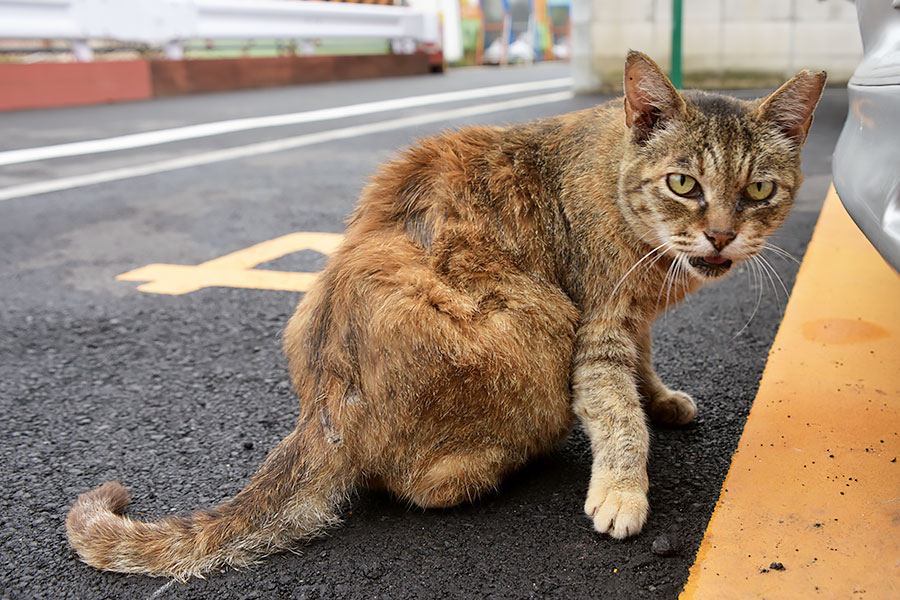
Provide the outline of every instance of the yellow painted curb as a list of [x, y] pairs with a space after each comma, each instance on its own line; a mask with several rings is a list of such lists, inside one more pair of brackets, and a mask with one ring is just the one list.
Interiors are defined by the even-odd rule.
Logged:
[[772, 348], [759, 390], [681, 600], [836, 598], [900, 599], [900, 278], [881, 258], [849, 218], [832, 187], [828, 195]]

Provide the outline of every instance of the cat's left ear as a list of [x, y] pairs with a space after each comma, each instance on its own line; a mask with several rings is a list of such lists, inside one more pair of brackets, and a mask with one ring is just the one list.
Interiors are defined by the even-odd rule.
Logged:
[[626, 124], [634, 133], [638, 140], [646, 140], [654, 129], [662, 125], [667, 121], [684, 115], [686, 111], [685, 102], [665, 74], [653, 60], [641, 52], [630, 51], [626, 60], [624, 80]]
[[761, 101], [757, 109], [759, 117], [776, 122], [783, 133], [796, 142], [798, 146], [803, 144], [806, 138], [813, 119], [813, 113], [822, 94], [826, 80], [826, 75], [825, 71], [814, 73], [804, 70], [799, 73], [766, 98]]

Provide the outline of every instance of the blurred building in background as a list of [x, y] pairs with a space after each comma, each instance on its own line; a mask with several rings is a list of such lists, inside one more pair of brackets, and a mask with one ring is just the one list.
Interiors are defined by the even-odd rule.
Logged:
[[404, 6], [357, 2], [265, 0], [0, 0], [0, 110], [121, 101], [173, 95], [376, 77], [393, 77], [442, 71], [446, 62], [462, 59], [458, 0], [407, 0]]
[[503, 64], [526, 63], [542, 60], [564, 59], [568, 58], [568, 45], [569, 33], [568, 12], [569, 0], [464, 0], [465, 48], [470, 52], [476, 43], [474, 64]]
[[[390, 54], [394, 49], [391, 38], [379, 33], [367, 37], [360, 22], [370, 18], [374, 26], [378, 20], [371, 15], [378, 7], [413, 7], [432, 14], [437, 23], [443, 5], [450, 6], [450, 24], [458, 20], [458, 0], [244, 0], [228, 2], [182, 0], [122, 0], [112, 3], [101, 0], [0, 0], [0, 62], [59, 62], [169, 58], [186, 58], [190, 59], [267, 57], [293, 55], [353, 55]], [[288, 9], [301, 4], [340, 4], [350, 18], [344, 23], [314, 15], [305, 21]], [[265, 34], [279, 29], [287, 31], [299, 29], [297, 36]], [[193, 35], [211, 23], [212, 37]], [[322, 24], [320, 35], [308, 35], [318, 21]], [[352, 19], [353, 8], [345, 5], [359, 5], [360, 17]], [[335, 35], [335, 28], [346, 27], [347, 35]]]
[[[612, 91], [620, 88], [623, 60], [628, 49], [641, 49], [665, 68], [680, 64], [685, 87], [757, 87], [774, 85], [803, 68], [828, 70], [830, 83], [846, 82], [863, 53], [852, 0], [221, 0], [0, 0], [0, 67], [10, 64], [139, 60], [152, 62], [309, 57], [382, 57], [384, 65], [393, 57], [427, 55], [430, 71], [441, 71], [444, 65], [525, 64], [545, 60], [571, 60], [577, 91]], [[681, 48], [673, 51], [673, 33], [680, 24]], [[378, 76], [390, 72], [366, 67], [362, 75]], [[322, 66], [320, 80], [330, 76]], [[246, 71], [264, 68], [261, 62]], [[283, 81], [298, 83], [297, 76]], [[155, 65], [156, 70], [175, 67]]]
[[[28, 0], [0, 0], [0, 62], [73, 62], [78, 61], [170, 58], [207, 59], [264, 57], [294, 55], [360, 55], [398, 53], [395, 41], [384, 37], [366, 37], [355, 34], [342, 37], [333, 35], [295, 37], [258, 35], [258, 28], [253, 34], [207, 38], [190, 35], [197, 22], [196, 12], [206, 12], [216, 2], [204, 2], [201, 10], [194, 9], [194, 0], [125, 0], [112, 4], [96, 0], [61, 0], [41, 6]], [[439, 18], [441, 31], [437, 44], [446, 63], [460, 65], [527, 63], [542, 60], [567, 58], [569, 54], [569, 0], [306, 0], [311, 3], [401, 7], [422, 11]], [[149, 40], [145, 30], [155, 28], [159, 24], [185, 32], [177, 41], [177, 53], [167, 39]], [[64, 13], [86, 31], [82, 37], [62, 36], [56, 26]], [[245, 0], [243, 4], [253, 6], [303, 3], [303, 0]], [[36, 30], [46, 25], [46, 37]], [[41, 12], [48, 12], [46, 21], [42, 19]], [[141, 34], [127, 39], [136, 30]], [[177, 20], [185, 25], [179, 29]]]
[[[848, 0], [683, 0], [682, 23], [682, 68], [685, 87], [754, 87], [775, 85], [804, 68], [828, 71], [830, 84], [848, 81], [862, 54], [855, 4]], [[672, 61], [673, 0], [572, 0], [572, 62], [577, 92], [620, 89], [624, 54], [630, 49], [642, 50], [666, 69]]]

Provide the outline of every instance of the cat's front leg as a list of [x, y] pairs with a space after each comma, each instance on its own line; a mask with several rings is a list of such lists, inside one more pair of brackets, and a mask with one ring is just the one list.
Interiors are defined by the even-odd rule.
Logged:
[[651, 356], [651, 336], [649, 328], [639, 337], [639, 356], [637, 366], [637, 372], [640, 392], [646, 401], [647, 414], [654, 423], [668, 425], [684, 425], [690, 423], [695, 417], [697, 413], [697, 407], [692, 397], [684, 392], [670, 389], [663, 383], [653, 368]]
[[649, 509], [647, 498], [648, 480], [646, 468], [649, 445], [649, 433], [633, 370], [640, 355], [637, 345], [621, 332], [608, 329], [602, 325], [588, 323], [581, 328], [573, 369], [573, 407], [590, 439], [593, 453], [591, 478], [584, 510], [593, 519], [596, 530], [620, 539], [638, 533], [646, 521]]

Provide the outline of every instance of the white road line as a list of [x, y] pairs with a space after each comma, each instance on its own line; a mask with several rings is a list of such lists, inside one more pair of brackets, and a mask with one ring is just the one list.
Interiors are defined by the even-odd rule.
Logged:
[[152, 174], [293, 149], [311, 145], [437, 122], [567, 100], [575, 96], [569, 91], [554, 93], [444, 111], [348, 127], [202, 153], [141, 165], [121, 168], [29, 184], [0, 188], [0, 201], [8, 200]]
[[379, 101], [294, 113], [235, 119], [78, 142], [0, 152], [0, 166], [57, 158], [129, 149], [255, 129], [323, 121], [436, 104], [569, 87], [573, 84], [571, 77], [505, 85]]

